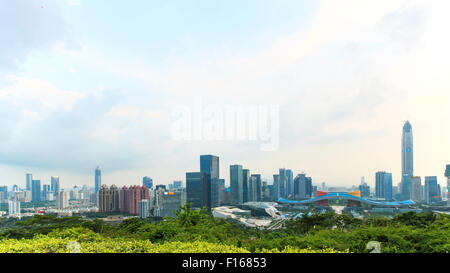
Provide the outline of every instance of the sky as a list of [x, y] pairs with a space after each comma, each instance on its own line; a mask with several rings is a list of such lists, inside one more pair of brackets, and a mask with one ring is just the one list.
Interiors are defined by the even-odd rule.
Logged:
[[[95, 166], [102, 167], [102, 183], [121, 185], [141, 184], [143, 176], [150, 176], [157, 185], [185, 179], [185, 172], [199, 171], [199, 156], [204, 153], [220, 156], [220, 175], [229, 184], [229, 165], [240, 164], [270, 181], [279, 168], [290, 168], [295, 174], [304, 172], [313, 178], [313, 183], [347, 186], [359, 184], [362, 176], [373, 186], [376, 171], [392, 172], [395, 186], [401, 179], [401, 129], [407, 119], [413, 126], [415, 176], [436, 176], [443, 186], [445, 165], [450, 163], [450, 69], [449, 2], [445, 0], [418, 1], [414, 0], [278, 0], [214, 0], [123, 1], [113, 0], [0, 0], [0, 184], [24, 187], [26, 172], [48, 185], [52, 175], [59, 176], [63, 188], [86, 184], [93, 187]], [[262, 151], [258, 142], [250, 140], [178, 140], [173, 138], [174, 110], [181, 106], [193, 108], [196, 98], [201, 98], [203, 105], [279, 106], [278, 147], [271, 151]]]

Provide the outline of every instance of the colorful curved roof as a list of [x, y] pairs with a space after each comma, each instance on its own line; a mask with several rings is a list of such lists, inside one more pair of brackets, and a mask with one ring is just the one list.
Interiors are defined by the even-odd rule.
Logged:
[[278, 200], [279, 203], [298, 204], [308, 204], [324, 200], [335, 200], [339, 199], [356, 201], [372, 205], [379, 206], [395, 207], [408, 206], [415, 205], [414, 201], [410, 200], [400, 201], [378, 201], [367, 199], [360, 197], [353, 193], [352, 194], [348, 193], [340, 192], [335, 193], [330, 193], [320, 196], [316, 197], [306, 200], [290, 200], [282, 198]]

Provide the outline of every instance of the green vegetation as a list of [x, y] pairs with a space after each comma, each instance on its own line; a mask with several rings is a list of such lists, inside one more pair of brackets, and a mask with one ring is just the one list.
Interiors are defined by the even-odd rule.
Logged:
[[126, 219], [119, 225], [109, 225], [98, 219], [85, 219], [78, 217], [35, 216], [25, 220], [13, 222], [7, 221], [1, 222], [0, 239], [0, 252], [71, 252], [66, 246], [70, 242], [75, 241], [81, 244], [81, 252], [285, 252], [370, 252], [366, 248], [368, 241], [380, 241], [382, 252], [421, 252], [426, 253], [450, 251], [450, 216], [427, 213], [418, 214], [413, 212], [398, 215], [392, 219], [382, 218], [373, 218], [364, 220], [353, 218], [345, 214], [339, 215], [333, 213], [315, 214], [286, 222], [283, 228], [276, 230], [260, 230], [246, 227], [228, 220], [213, 218], [206, 210], [198, 211], [191, 210], [189, 206], [184, 206], [175, 218], [169, 217], [161, 221], [147, 221], [136, 218]]

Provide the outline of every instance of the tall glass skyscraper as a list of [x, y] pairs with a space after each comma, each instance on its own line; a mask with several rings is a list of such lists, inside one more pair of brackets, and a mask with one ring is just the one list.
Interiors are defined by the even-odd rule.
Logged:
[[96, 167], [95, 172], [95, 193], [98, 193], [99, 189], [100, 191], [101, 183], [101, 171], [100, 167]]
[[413, 168], [413, 140], [412, 127], [408, 120], [403, 126], [402, 137], [401, 155], [402, 157], [402, 169], [401, 192], [401, 199], [405, 200], [409, 200], [411, 197], [411, 179], [414, 175]]
[[210, 196], [208, 196], [208, 201], [209, 207], [213, 208], [219, 206], [219, 157], [212, 155], [200, 155], [200, 172], [206, 173], [207, 182], [209, 186], [210, 190]]
[[205, 206], [207, 207], [207, 200], [205, 200], [205, 194], [204, 194], [207, 182], [206, 174], [202, 172], [190, 172], [186, 174], [186, 201], [194, 208], [201, 208]]
[[446, 194], [447, 202], [447, 206], [450, 206], [450, 164], [448, 165], [446, 165], [445, 176], [447, 179], [447, 185]]
[[37, 202], [41, 201], [41, 181], [39, 180], [32, 180], [32, 200], [33, 202]]
[[240, 165], [231, 165], [230, 168], [230, 200], [232, 205], [241, 204], [243, 203], [243, 173], [242, 166]]
[[56, 194], [56, 192], [60, 190], [60, 184], [59, 177], [55, 176], [52, 176], [51, 179], [51, 191], [55, 196]]
[[413, 170], [413, 140], [412, 127], [408, 120], [404, 125], [403, 127], [402, 140], [402, 146], [401, 150], [402, 154], [402, 177], [406, 175], [410, 177], [414, 175]]
[[26, 189], [27, 191], [31, 191], [32, 183], [32, 174], [28, 173], [27, 175], [26, 173]]
[[242, 182], [243, 188], [243, 201], [244, 203], [249, 201], [249, 197], [250, 177], [250, 170], [246, 169], [244, 169], [242, 170], [243, 176]]
[[388, 201], [392, 200], [392, 175], [393, 174], [382, 171], [383, 172], [377, 172], [376, 175], [375, 196], [378, 198], [382, 198]]

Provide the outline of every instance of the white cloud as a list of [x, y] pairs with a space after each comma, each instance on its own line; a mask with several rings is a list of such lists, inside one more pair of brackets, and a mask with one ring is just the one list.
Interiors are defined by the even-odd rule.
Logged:
[[37, 101], [44, 106], [51, 109], [59, 109], [70, 110], [76, 102], [84, 97], [83, 93], [78, 92], [62, 90], [53, 85], [47, 81], [43, 80], [23, 78], [21, 77], [9, 76], [10, 83], [12, 84], [0, 90], [0, 99], [7, 99], [12, 98], [16, 100], [32, 100]]

